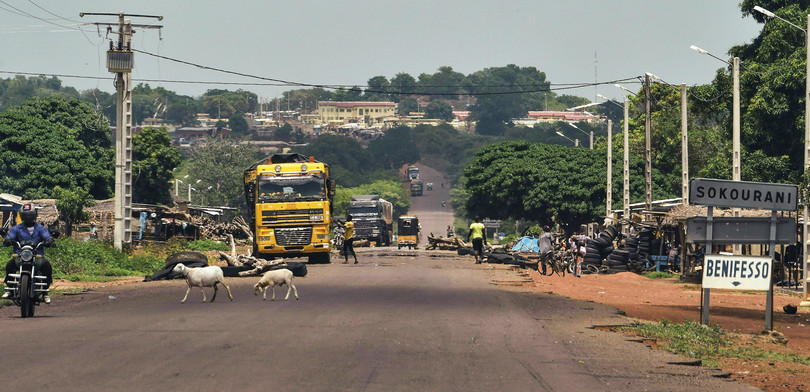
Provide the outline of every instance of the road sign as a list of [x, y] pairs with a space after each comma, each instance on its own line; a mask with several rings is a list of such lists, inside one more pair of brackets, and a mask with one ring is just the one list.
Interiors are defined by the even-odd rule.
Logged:
[[496, 220], [484, 219], [482, 223], [483, 223], [486, 228], [496, 229], [500, 228], [500, 220]]
[[798, 186], [794, 185], [765, 183], [696, 178], [690, 181], [689, 203], [693, 204], [732, 208], [746, 208], [785, 211], [796, 211], [798, 200]]
[[737, 256], [709, 254], [704, 257], [703, 279], [702, 284], [704, 288], [768, 291], [770, 290], [772, 258], [768, 257], [746, 256]]
[[[707, 217], [693, 217], [687, 219], [687, 243], [702, 243], [710, 241], [725, 244], [762, 244], [770, 242], [770, 230], [771, 222], [770, 218], [721, 217], [713, 218], [712, 239], [707, 239]], [[791, 244], [796, 242], [796, 231], [797, 227], [795, 218], [777, 218], [775, 243]]]

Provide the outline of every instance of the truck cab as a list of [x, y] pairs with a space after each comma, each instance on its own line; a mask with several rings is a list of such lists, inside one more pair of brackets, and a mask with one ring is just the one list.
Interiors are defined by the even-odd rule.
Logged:
[[375, 242], [377, 246], [390, 246], [393, 235], [393, 207], [391, 203], [383, 199], [378, 195], [356, 195], [351, 197], [348, 213], [352, 215], [355, 226], [354, 237], [358, 239], [365, 239]]

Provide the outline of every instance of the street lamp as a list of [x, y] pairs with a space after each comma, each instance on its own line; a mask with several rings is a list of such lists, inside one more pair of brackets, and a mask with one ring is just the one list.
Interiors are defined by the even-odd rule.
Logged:
[[[805, 114], [804, 155], [804, 171], [806, 173], [810, 164], [810, 33], [810, 13], [807, 17], [807, 29], [804, 29], [799, 26], [794, 24], [759, 6], [755, 6], [754, 10], [772, 18], [776, 18], [804, 32], [806, 39], [806, 68], [805, 101]], [[808, 207], [805, 203], [803, 207], [803, 227], [802, 244], [803, 266], [803, 291], [804, 299], [799, 306], [810, 306], [810, 292], [808, 292], [808, 276], [810, 273], [810, 257], [808, 257], [808, 242], [810, 242], [810, 236], [808, 232], [810, 229], [810, 222], [808, 222]]]
[[575, 140], [568, 137], [563, 134], [562, 132], [558, 131], [557, 130], [556, 134], [572, 142], [575, 146], [579, 146], [579, 140], [577, 139]]
[[593, 147], [593, 137], [594, 135], [592, 130], [590, 133], [589, 135], [589, 133], [582, 130], [572, 123], [568, 122], [566, 122], [567, 124], [583, 133], [590, 138], [590, 148], [592, 151]]
[[[630, 212], [629, 205], [630, 201], [629, 186], [629, 101], [625, 95], [624, 100], [623, 109], [624, 113], [623, 130], [623, 218], [630, 222]], [[615, 84], [615, 86], [625, 91], [635, 95], [632, 91], [619, 84]], [[629, 234], [629, 224], [627, 225], [623, 225], [625, 235]]]

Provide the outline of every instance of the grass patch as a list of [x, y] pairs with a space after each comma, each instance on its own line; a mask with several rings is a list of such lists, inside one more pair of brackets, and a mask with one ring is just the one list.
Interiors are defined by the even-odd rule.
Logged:
[[[52, 265], [54, 279], [64, 279], [72, 281], [90, 281], [101, 282], [112, 281], [117, 277], [150, 275], [164, 268], [166, 256], [174, 253], [188, 250], [202, 252], [212, 250], [230, 250], [230, 246], [220, 242], [205, 239], [201, 240], [190, 241], [180, 238], [173, 238], [165, 243], [151, 243], [145, 246], [123, 252], [115, 249], [110, 241], [82, 241], [70, 238], [61, 238], [56, 241], [58, 247], [46, 249], [46, 257]], [[0, 260], [6, 261], [11, 258], [12, 248], [3, 246], [0, 250]]]
[[645, 337], [656, 339], [662, 348], [671, 352], [703, 360], [705, 365], [716, 364], [718, 359], [729, 358], [763, 362], [780, 362], [810, 365], [810, 357], [786, 353], [781, 353], [763, 349], [749, 344], [743, 345], [735, 344], [734, 335], [716, 326], [709, 327], [693, 321], [689, 321], [682, 323], [672, 323], [664, 319], [660, 323], [638, 324], [618, 328], [618, 330], [629, 332]]
[[659, 279], [672, 278], [676, 276], [677, 275], [667, 272], [659, 271], [655, 271], [653, 272], [647, 273], [642, 276], [644, 276], [650, 279]]

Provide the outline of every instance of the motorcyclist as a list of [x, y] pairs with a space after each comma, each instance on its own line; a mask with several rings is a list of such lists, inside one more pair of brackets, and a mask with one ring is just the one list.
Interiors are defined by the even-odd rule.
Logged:
[[[20, 252], [16, 242], [31, 241], [34, 243], [44, 242], [46, 246], [53, 246], [54, 240], [46, 227], [36, 223], [37, 213], [36, 209], [30, 204], [25, 204], [19, 212], [22, 223], [12, 227], [6, 236], [3, 242], [3, 246], [14, 246], [14, 253]], [[38, 255], [43, 255], [42, 262], [38, 269], [38, 273], [46, 276], [46, 290], [52, 282], [52, 269], [51, 265], [44, 257], [44, 247], [39, 247], [36, 251]], [[4, 282], [7, 286], [10, 278], [10, 274], [14, 274], [18, 272], [17, 266], [12, 258], [7, 264], [5, 269], [6, 275]], [[50, 304], [51, 300], [47, 293], [43, 299], [46, 304]], [[10, 292], [6, 291], [1, 298], [7, 300], [10, 296]]]

